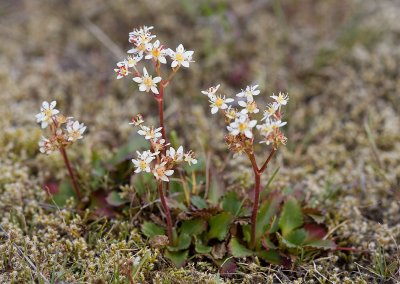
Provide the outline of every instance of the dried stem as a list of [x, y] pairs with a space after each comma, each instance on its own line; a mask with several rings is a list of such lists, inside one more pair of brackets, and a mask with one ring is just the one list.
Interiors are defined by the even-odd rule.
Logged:
[[81, 191], [80, 190], [75, 176], [69, 161], [65, 148], [61, 148], [60, 151], [60, 152], [62, 156], [72, 182], [73, 188], [77, 197], [79, 201], [82, 199]]
[[172, 244], [173, 239], [172, 226], [172, 221], [171, 217], [170, 212], [167, 205], [163, 191], [163, 182], [159, 181], [158, 184], [158, 191], [160, 196], [161, 202], [164, 212], [166, 216], [167, 222], [167, 232], [170, 245], [171, 244]]

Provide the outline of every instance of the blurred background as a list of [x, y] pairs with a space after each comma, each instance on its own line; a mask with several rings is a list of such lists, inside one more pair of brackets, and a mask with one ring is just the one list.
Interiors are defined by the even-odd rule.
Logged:
[[[209, 1], [159, 0], [69, 1], [1, 0], [0, 5], [0, 143], [3, 161], [23, 159], [35, 176], [40, 168], [40, 178], [63, 174], [48, 169], [48, 164], [61, 163], [58, 157], [38, 156], [37, 142], [42, 134], [34, 119], [42, 100], [57, 100], [59, 109], [85, 123], [89, 127], [85, 140], [71, 150], [72, 160], [78, 157], [89, 158], [94, 148], [105, 158], [136, 134], [128, 124], [131, 117], [140, 111], [150, 123], [157, 124], [157, 106], [147, 93], [139, 92], [132, 80], [117, 80], [113, 70], [129, 49], [128, 34], [133, 28], [145, 25], [154, 26], [154, 32], [163, 44], [174, 49], [180, 42], [189, 50], [194, 50], [194, 62], [189, 69], [180, 70], [168, 89], [166, 96], [166, 127], [175, 130], [180, 142], [203, 157], [211, 153], [216, 166], [227, 158], [228, 153], [223, 141], [224, 122], [216, 116], [211, 116], [206, 98], [199, 91], [220, 83], [223, 95], [232, 96], [250, 84], [259, 84], [262, 91], [257, 100], [260, 106], [265, 106], [273, 92], [287, 91], [291, 98], [285, 114], [288, 125], [285, 130], [289, 141], [271, 167], [270, 174], [277, 166], [282, 167], [273, 185], [277, 187], [302, 187], [316, 204], [325, 204], [332, 217], [332, 225], [347, 220], [352, 221], [336, 231], [350, 243], [367, 248], [372, 242], [391, 253], [398, 252], [393, 239], [399, 240], [400, 228], [399, 184], [400, 180], [400, 65], [400, 2], [387, 0], [320, 1], [306, 0], [261, 0]], [[230, 161], [223, 177], [227, 186], [245, 178], [250, 166], [240, 158]], [[259, 148], [260, 158], [266, 154], [265, 148]]]

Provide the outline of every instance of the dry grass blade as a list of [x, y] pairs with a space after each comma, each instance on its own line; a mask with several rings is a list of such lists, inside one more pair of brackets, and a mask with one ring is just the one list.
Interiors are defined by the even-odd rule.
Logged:
[[[35, 265], [27, 255], [25, 255], [21, 248], [14, 243], [13, 242], [13, 246], [17, 251], [18, 255], [25, 260], [36, 275], [41, 278], [46, 284], [50, 284], [49, 280], [39, 271]], [[10, 236], [4, 228], [0, 225], [0, 231], [4, 233], [4, 234], [7, 239], [11, 240]]]

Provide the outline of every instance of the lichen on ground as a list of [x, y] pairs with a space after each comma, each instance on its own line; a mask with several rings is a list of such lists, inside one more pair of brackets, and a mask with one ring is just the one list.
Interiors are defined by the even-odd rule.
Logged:
[[[392, 1], [282, 1], [126, 1], [46, 1], [1, 1], [0, 10], [0, 185], [0, 283], [125, 283], [129, 272], [141, 283], [394, 283], [400, 280], [400, 113], [399, 24], [400, 8]], [[231, 93], [251, 83], [260, 84], [265, 99], [274, 91], [285, 90], [291, 95], [288, 112], [288, 147], [280, 152], [265, 177], [264, 184], [275, 168], [281, 167], [272, 185], [278, 189], [301, 188], [312, 205], [324, 209], [330, 236], [342, 247], [356, 249], [325, 252], [313, 258], [301, 261], [291, 268], [258, 265], [245, 259], [239, 261], [237, 272], [229, 277], [221, 276], [216, 266], [204, 259], [192, 261], [182, 268], [174, 268], [157, 249], [152, 249], [140, 233], [137, 219], [101, 218], [94, 221], [89, 211], [79, 213], [69, 201], [62, 207], [56, 206], [42, 188], [45, 181], [62, 181], [67, 174], [58, 155], [44, 156], [39, 154], [37, 144], [42, 132], [33, 119], [42, 101], [56, 99], [64, 112], [80, 118], [89, 127], [85, 140], [70, 149], [70, 158], [77, 166], [81, 178], [89, 180], [95, 174], [91, 166], [92, 152], [106, 161], [135, 135], [128, 123], [131, 116], [139, 112], [146, 114], [146, 119], [156, 124], [157, 118], [153, 102], [144, 94], [137, 92], [131, 82], [116, 81], [112, 70], [121, 53], [128, 48], [126, 35], [132, 28], [144, 24], [156, 26], [158, 36], [175, 46], [181, 42], [195, 52], [195, 62], [189, 71], [179, 74], [167, 94], [166, 109], [167, 127], [179, 133], [179, 138], [202, 156], [209, 150], [216, 168], [228, 161], [221, 179], [226, 188], [248, 188], [251, 184], [250, 165], [243, 158], [228, 159], [222, 126], [211, 116], [201, 90], [220, 82]], [[141, 261], [133, 272], [128, 269], [138, 255]]]

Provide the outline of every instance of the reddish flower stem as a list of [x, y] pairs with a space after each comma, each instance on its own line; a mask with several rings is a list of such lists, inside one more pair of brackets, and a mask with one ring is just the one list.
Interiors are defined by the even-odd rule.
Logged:
[[164, 123], [164, 86], [162, 81], [160, 84], [159, 93], [155, 98], [158, 103], [159, 119], [160, 127], [162, 127], [161, 134], [162, 132], [162, 137], [166, 142], [166, 137]]
[[[167, 222], [167, 230], [168, 238], [171, 245], [173, 241], [173, 236], [172, 232], [173, 228], [172, 224], [172, 220], [169, 209], [165, 200], [165, 198], [163, 190], [163, 182], [159, 180], [158, 185], [158, 190], [160, 197], [163, 209], [166, 216]], [[165, 135], [164, 116], [164, 83], [165, 82], [161, 81], [159, 87], [159, 93], [155, 98], [158, 104], [159, 118], [160, 127], [162, 127], [161, 132], [162, 133], [162, 137], [165, 141], [165, 143], [167, 143], [166, 134]], [[169, 196], [169, 185], [167, 182], [166, 187], [166, 195]], [[165, 153], [165, 149], [163, 149], [164, 154]]]
[[254, 174], [255, 179], [254, 194], [254, 200], [251, 219], [251, 232], [250, 249], [254, 249], [256, 245], [256, 231], [257, 219], [259, 203], [261, 183], [261, 175], [266, 169], [271, 159], [276, 151], [276, 149], [272, 149], [268, 157], [261, 168], [259, 170], [255, 156], [253, 151], [246, 152], [251, 162]]
[[61, 148], [60, 151], [60, 152], [62, 156], [72, 182], [73, 187], [76, 195], [79, 201], [82, 199], [81, 191], [80, 190], [75, 176], [69, 161], [65, 148]]
[[167, 233], [170, 245], [173, 241], [173, 235], [172, 231], [173, 229], [171, 216], [164, 196], [163, 189], [163, 183], [164, 182], [160, 181], [158, 183], [158, 191], [160, 196], [161, 202], [164, 212], [166, 216], [167, 222]]

